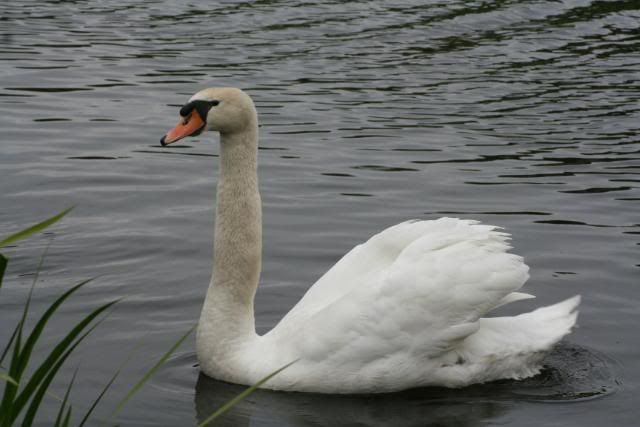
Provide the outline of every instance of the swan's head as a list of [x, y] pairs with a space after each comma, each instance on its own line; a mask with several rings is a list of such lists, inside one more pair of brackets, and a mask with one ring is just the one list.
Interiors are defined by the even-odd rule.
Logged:
[[240, 89], [234, 88], [209, 88], [197, 92], [179, 111], [181, 118], [177, 125], [166, 134], [161, 140], [161, 144], [165, 146], [188, 136], [196, 136], [207, 130], [211, 130], [226, 134], [241, 132], [256, 126], [257, 116], [254, 105], [250, 97]]

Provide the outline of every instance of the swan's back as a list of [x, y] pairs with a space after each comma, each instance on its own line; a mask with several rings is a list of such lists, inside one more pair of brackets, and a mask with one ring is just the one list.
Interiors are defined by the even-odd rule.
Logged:
[[[476, 221], [451, 218], [441, 218], [433, 221], [407, 221], [388, 228], [372, 237], [366, 242], [355, 247], [313, 285], [295, 307], [283, 318], [282, 323], [299, 322], [355, 290], [372, 294], [376, 287], [384, 286], [393, 295], [403, 290], [412, 295], [427, 292], [443, 293], [450, 296], [451, 285], [466, 287], [468, 291], [465, 298], [474, 298], [480, 302], [492, 301], [494, 294], [505, 295], [520, 288], [528, 278], [528, 268], [519, 256], [505, 253], [510, 247], [507, 243], [510, 235], [496, 231], [496, 227], [480, 224]], [[480, 282], [493, 280], [491, 274], [502, 279], [491, 284]], [[484, 304], [473, 308], [477, 311], [482, 311]]]
[[481, 317], [499, 305], [532, 296], [516, 292], [528, 278], [528, 268], [520, 257], [509, 253], [508, 236], [494, 227], [467, 220], [442, 218], [434, 221], [410, 221], [388, 228], [352, 250], [319, 280], [273, 330], [262, 338], [261, 345], [270, 348], [263, 353], [276, 353], [284, 358], [271, 358], [264, 363], [276, 365], [296, 357], [301, 360], [269, 383], [271, 388], [340, 393], [390, 391], [425, 385], [457, 387], [501, 378], [521, 378], [537, 373], [542, 355], [567, 333], [575, 322], [577, 299], [516, 317], [489, 319]]

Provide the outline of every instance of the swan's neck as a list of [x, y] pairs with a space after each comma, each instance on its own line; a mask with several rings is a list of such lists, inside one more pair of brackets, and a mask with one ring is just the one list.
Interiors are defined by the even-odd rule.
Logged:
[[217, 191], [213, 270], [211, 282], [206, 297], [199, 324], [197, 338], [197, 351], [202, 364], [205, 358], [220, 366], [224, 360], [245, 343], [256, 337], [255, 328], [253, 303], [261, 268], [262, 229], [261, 202], [258, 186], [257, 165], [257, 122], [243, 131], [232, 134], [221, 134], [220, 170]]

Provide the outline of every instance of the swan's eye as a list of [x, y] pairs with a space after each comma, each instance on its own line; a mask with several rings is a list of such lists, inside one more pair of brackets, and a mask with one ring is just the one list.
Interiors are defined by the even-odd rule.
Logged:
[[180, 115], [183, 117], [188, 117], [194, 109], [199, 113], [202, 118], [206, 118], [208, 111], [213, 107], [219, 105], [220, 101], [216, 100], [207, 101], [203, 100], [196, 100], [188, 103], [183, 106], [180, 110]]
[[179, 112], [182, 117], [188, 117], [194, 109], [196, 106], [194, 102], [190, 102], [190, 103], [184, 105], [180, 110], [180, 112]]

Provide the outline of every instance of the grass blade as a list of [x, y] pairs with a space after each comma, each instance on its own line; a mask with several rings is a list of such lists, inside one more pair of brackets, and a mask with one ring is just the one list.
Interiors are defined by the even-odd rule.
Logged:
[[51, 225], [57, 222], [70, 212], [74, 208], [72, 207], [67, 209], [66, 209], [58, 214], [39, 223], [25, 229], [19, 231], [7, 237], [0, 242], [0, 248], [14, 243], [41, 231], [45, 229]]
[[18, 324], [14, 330], [5, 348], [0, 356], [0, 367], [6, 356], [11, 348], [13, 342], [17, 335], [20, 325]]
[[[13, 408], [12, 402], [19, 388], [10, 382], [7, 382], [4, 389], [2, 400], [0, 403], [0, 425], [3, 426], [12, 424], [7, 420], [11, 420]], [[19, 355], [21, 346], [23, 325], [24, 325], [24, 316], [18, 323], [13, 348], [9, 370], [9, 376], [13, 378], [16, 382], [20, 383], [21, 379], [18, 370], [20, 359]]]
[[5, 273], [8, 262], [8, 260], [4, 255], [0, 254], [0, 289], [2, 286], [3, 278]]
[[31, 290], [31, 294], [32, 292], [35, 287], [41, 273], [45, 258], [46, 258], [48, 251], [52, 242], [52, 238], [51, 240], [50, 238], [41, 256], [34, 275], [34, 280], [32, 281]]
[[91, 281], [93, 279], [88, 279], [77, 284], [62, 295], [53, 303], [49, 307], [41, 317], [33, 328], [26, 341], [20, 353], [21, 363], [19, 366], [19, 373], [22, 374], [26, 368], [27, 364], [31, 357], [32, 350], [40, 337], [43, 330], [49, 320], [59, 307], [66, 299], [83, 286]]
[[274, 372], [268, 375], [253, 385], [248, 388], [226, 403], [212, 414], [204, 421], [196, 427], [203, 427], [209, 424], [229, 410], [238, 403], [254, 392], [256, 390], [263, 384], [273, 377], [292, 365], [298, 361], [296, 360], [280, 368]]
[[[22, 335], [23, 327], [26, 321], [34, 289], [50, 244], [49, 242], [44, 251], [38, 264], [35, 275], [26, 300], [21, 319], [18, 324], [15, 344], [10, 366], [9, 375], [20, 383], [22, 375], [26, 368], [34, 342], [30, 344], [31, 338], [29, 338], [24, 346], [22, 344]], [[7, 382], [0, 405], [0, 422], [4, 423], [7, 419], [11, 419], [14, 408], [12, 402], [19, 389], [12, 384]], [[2, 359], [4, 359], [8, 346], [3, 352]]]
[[[19, 323], [17, 330], [17, 339], [15, 343], [9, 373], [10, 376], [19, 382], [26, 368], [31, 355], [32, 351], [46, 324], [49, 319], [63, 302], [71, 295], [91, 280], [89, 279], [78, 284], [66, 292], [51, 304], [36, 324], [23, 347], [22, 344], [22, 326], [25, 320], [31, 296], [30, 292], [21, 321]], [[15, 419], [15, 415], [22, 409], [22, 406], [16, 406], [17, 400], [14, 403], [14, 398], [18, 392], [17, 388], [7, 382], [0, 405], [1, 421], [5, 416], [9, 419]], [[36, 371], [28, 383], [26, 387], [35, 387], [32, 381], [38, 378], [42, 379], [43, 375], [42, 371]], [[47, 365], [41, 365], [42, 369], [44, 366], [51, 367], [56, 360], [46, 359]]]
[[0, 380], [3, 380], [16, 386], [16, 387], [19, 386], [18, 382], [8, 375], [1, 373], [0, 374]]
[[61, 427], [68, 427], [70, 426], [71, 412], [71, 406], [69, 406], [66, 415], [62, 424]]
[[13, 423], [18, 414], [24, 407], [28, 401], [36, 391], [41, 383], [45, 381], [47, 377], [52, 371], [57, 361], [64, 357], [69, 348], [75, 348], [78, 342], [72, 343], [88, 325], [100, 314], [115, 304], [119, 300], [116, 300], [100, 306], [82, 320], [59, 342], [35, 371], [23, 389], [13, 403], [11, 418]]
[[78, 425], [78, 427], [83, 427], [107, 391], [111, 386], [115, 380], [119, 375], [121, 371], [122, 367], [120, 367], [105, 386], [101, 392], [98, 396], [94, 401]]
[[[41, 402], [55, 376], [68, 357], [81, 342], [97, 327], [99, 323], [97, 323], [81, 336], [70, 346], [65, 351], [54, 365], [49, 369], [47, 374], [40, 383], [39, 386], [34, 394], [29, 407], [22, 422], [22, 427], [29, 427], [31, 426], [36, 415]], [[15, 419], [11, 421], [15, 423]]]
[[124, 398], [120, 400], [113, 412], [112, 417], [123, 408], [123, 407], [142, 387], [164, 364], [173, 353], [191, 333], [192, 333], [196, 326], [193, 326], [179, 339], [174, 344], [156, 363], [153, 367], [149, 369], [143, 377], [135, 384]]
[[91, 406], [81, 421], [78, 425], [78, 427], [83, 427], [90, 417], [93, 411], [108, 390], [119, 375], [126, 364], [130, 361], [134, 354], [139, 348], [144, 343], [139, 342], [130, 353], [126, 359], [122, 363], [117, 370], [110, 380], [105, 386], [101, 392]]
[[67, 404], [69, 395], [77, 374], [78, 369], [76, 369], [67, 388], [56, 419], [54, 426], [56, 427], [60, 427], [63, 420], [63, 415], [65, 411]]

